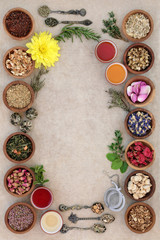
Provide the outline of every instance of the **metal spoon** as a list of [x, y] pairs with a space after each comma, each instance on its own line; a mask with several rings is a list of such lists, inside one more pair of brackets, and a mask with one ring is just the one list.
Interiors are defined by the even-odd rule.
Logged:
[[72, 222], [73, 223], [77, 223], [77, 221], [82, 220], [96, 220], [101, 221], [106, 224], [111, 223], [116, 219], [111, 215], [109, 214], [103, 214], [103, 215], [99, 217], [95, 217], [81, 218], [77, 217], [77, 215], [72, 213], [71, 214], [68, 218], [68, 220]]
[[45, 18], [48, 17], [49, 14], [52, 13], [67, 14], [71, 14], [85, 16], [86, 14], [86, 10], [83, 8], [79, 10], [71, 10], [67, 11], [55, 10], [54, 11], [49, 8], [48, 6], [44, 5], [42, 6], [38, 9], [38, 13], [41, 14], [39, 15]]
[[59, 210], [63, 212], [70, 210], [80, 210], [84, 208], [85, 209], [91, 208], [91, 209], [94, 213], [101, 214], [104, 210], [104, 205], [103, 207], [102, 203], [98, 202], [95, 202], [94, 204], [90, 206], [84, 205], [85, 206], [77, 205], [67, 206], [63, 204], [60, 204], [59, 206]]
[[45, 20], [45, 24], [49, 26], [49, 27], [53, 27], [56, 26], [61, 23], [64, 24], [82, 24], [88, 26], [93, 23], [91, 22], [93, 21], [91, 21], [87, 19], [83, 21], [63, 21], [59, 22], [57, 19], [53, 18], [48, 18]]
[[91, 230], [97, 233], [104, 233], [106, 231], [106, 227], [102, 224], [95, 224], [92, 226], [87, 228], [75, 227], [69, 227], [65, 224], [64, 223], [60, 231], [62, 233], [66, 233], [70, 230], [74, 229], [83, 230]]

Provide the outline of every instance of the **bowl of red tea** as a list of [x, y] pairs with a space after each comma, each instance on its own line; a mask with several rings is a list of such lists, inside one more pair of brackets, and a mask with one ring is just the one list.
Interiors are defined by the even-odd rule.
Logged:
[[53, 201], [53, 195], [50, 189], [49, 189], [45, 187], [39, 187], [37, 188], [32, 192], [31, 197], [31, 202], [34, 207], [40, 210], [44, 210], [50, 207]]
[[117, 55], [117, 48], [116, 46], [112, 41], [108, 40], [102, 40], [104, 41], [100, 41], [97, 45], [95, 49], [95, 54], [98, 60], [104, 63], [107, 63], [113, 61]]

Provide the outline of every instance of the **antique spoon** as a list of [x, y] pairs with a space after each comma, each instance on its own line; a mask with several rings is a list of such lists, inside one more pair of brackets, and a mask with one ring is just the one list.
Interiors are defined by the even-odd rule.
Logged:
[[70, 230], [74, 229], [83, 230], [91, 230], [97, 233], [104, 233], [106, 231], [106, 227], [104, 225], [100, 224], [95, 224], [92, 226], [87, 228], [75, 227], [69, 227], [65, 224], [64, 223], [60, 231], [62, 233], [66, 233]]
[[111, 215], [109, 214], [103, 214], [103, 215], [99, 217], [95, 217], [81, 218], [77, 217], [77, 215], [72, 213], [71, 214], [68, 218], [68, 220], [72, 222], [73, 223], [77, 223], [77, 221], [82, 220], [96, 220], [101, 221], [106, 224], [111, 223], [116, 219]]
[[53, 18], [49, 17], [51, 18], [47, 18], [45, 21], [45, 24], [49, 26], [49, 27], [53, 27], [56, 26], [61, 23], [64, 24], [80, 24], [88, 26], [93, 23], [91, 22], [93, 21], [91, 21], [87, 19], [83, 21], [58, 21], [57, 19]]
[[48, 17], [49, 14], [52, 13], [67, 14], [71, 14], [85, 16], [86, 14], [86, 10], [83, 8], [79, 10], [71, 10], [67, 11], [55, 10], [54, 11], [49, 8], [48, 6], [44, 5], [42, 6], [38, 9], [38, 13], [41, 14], [39, 15], [45, 18]]
[[70, 210], [80, 210], [84, 208], [85, 209], [91, 208], [91, 210], [95, 213], [100, 214], [104, 211], [104, 207], [103, 207], [102, 203], [98, 202], [95, 202], [93, 205], [89, 206], [86, 205], [84, 206], [79, 205], [67, 206], [63, 204], [60, 204], [59, 206], [59, 210], [63, 212]]

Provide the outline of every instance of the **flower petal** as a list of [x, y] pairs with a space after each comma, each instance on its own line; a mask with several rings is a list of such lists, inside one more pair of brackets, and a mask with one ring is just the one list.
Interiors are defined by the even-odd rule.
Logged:
[[143, 102], [147, 99], [148, 95], [149, 94], [142, 94], [140, 95], [139, 95], [137, 99], [139, 103], [140, 102]]
[[142, 94], [148, 94], [148, 96], [151, 91], [151, 87], [148, 85], [143, 85], [145, 86], [141, 86], [139, 94], [141, 95]]
[[130, 96], [131, 96], [132, 90], [132, 86], [128, 86], [127, 89], [127, 95]]
[[137, 95], [134, 93], [131, 94], [131, 99], [134, 104], [137, 100]]

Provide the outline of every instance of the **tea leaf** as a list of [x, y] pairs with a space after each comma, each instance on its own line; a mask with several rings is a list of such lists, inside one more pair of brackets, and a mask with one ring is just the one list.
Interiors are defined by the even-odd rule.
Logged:
[[108, 153], [106, 156], [108, 160], [113, 162], [114, 160], [118, 159], [119, 156], [115, 153]]
[[112, 169], [116, 170], [120, 169], [123, 163], [123, 161], [119, 159], [117, 159], [113, 161], [111, 167]]
[[123, 173], [127, 171], [128, 166], [127, 162], [123, 161], [123, 163], [121, 167], [120, 168], [121, 173]]

